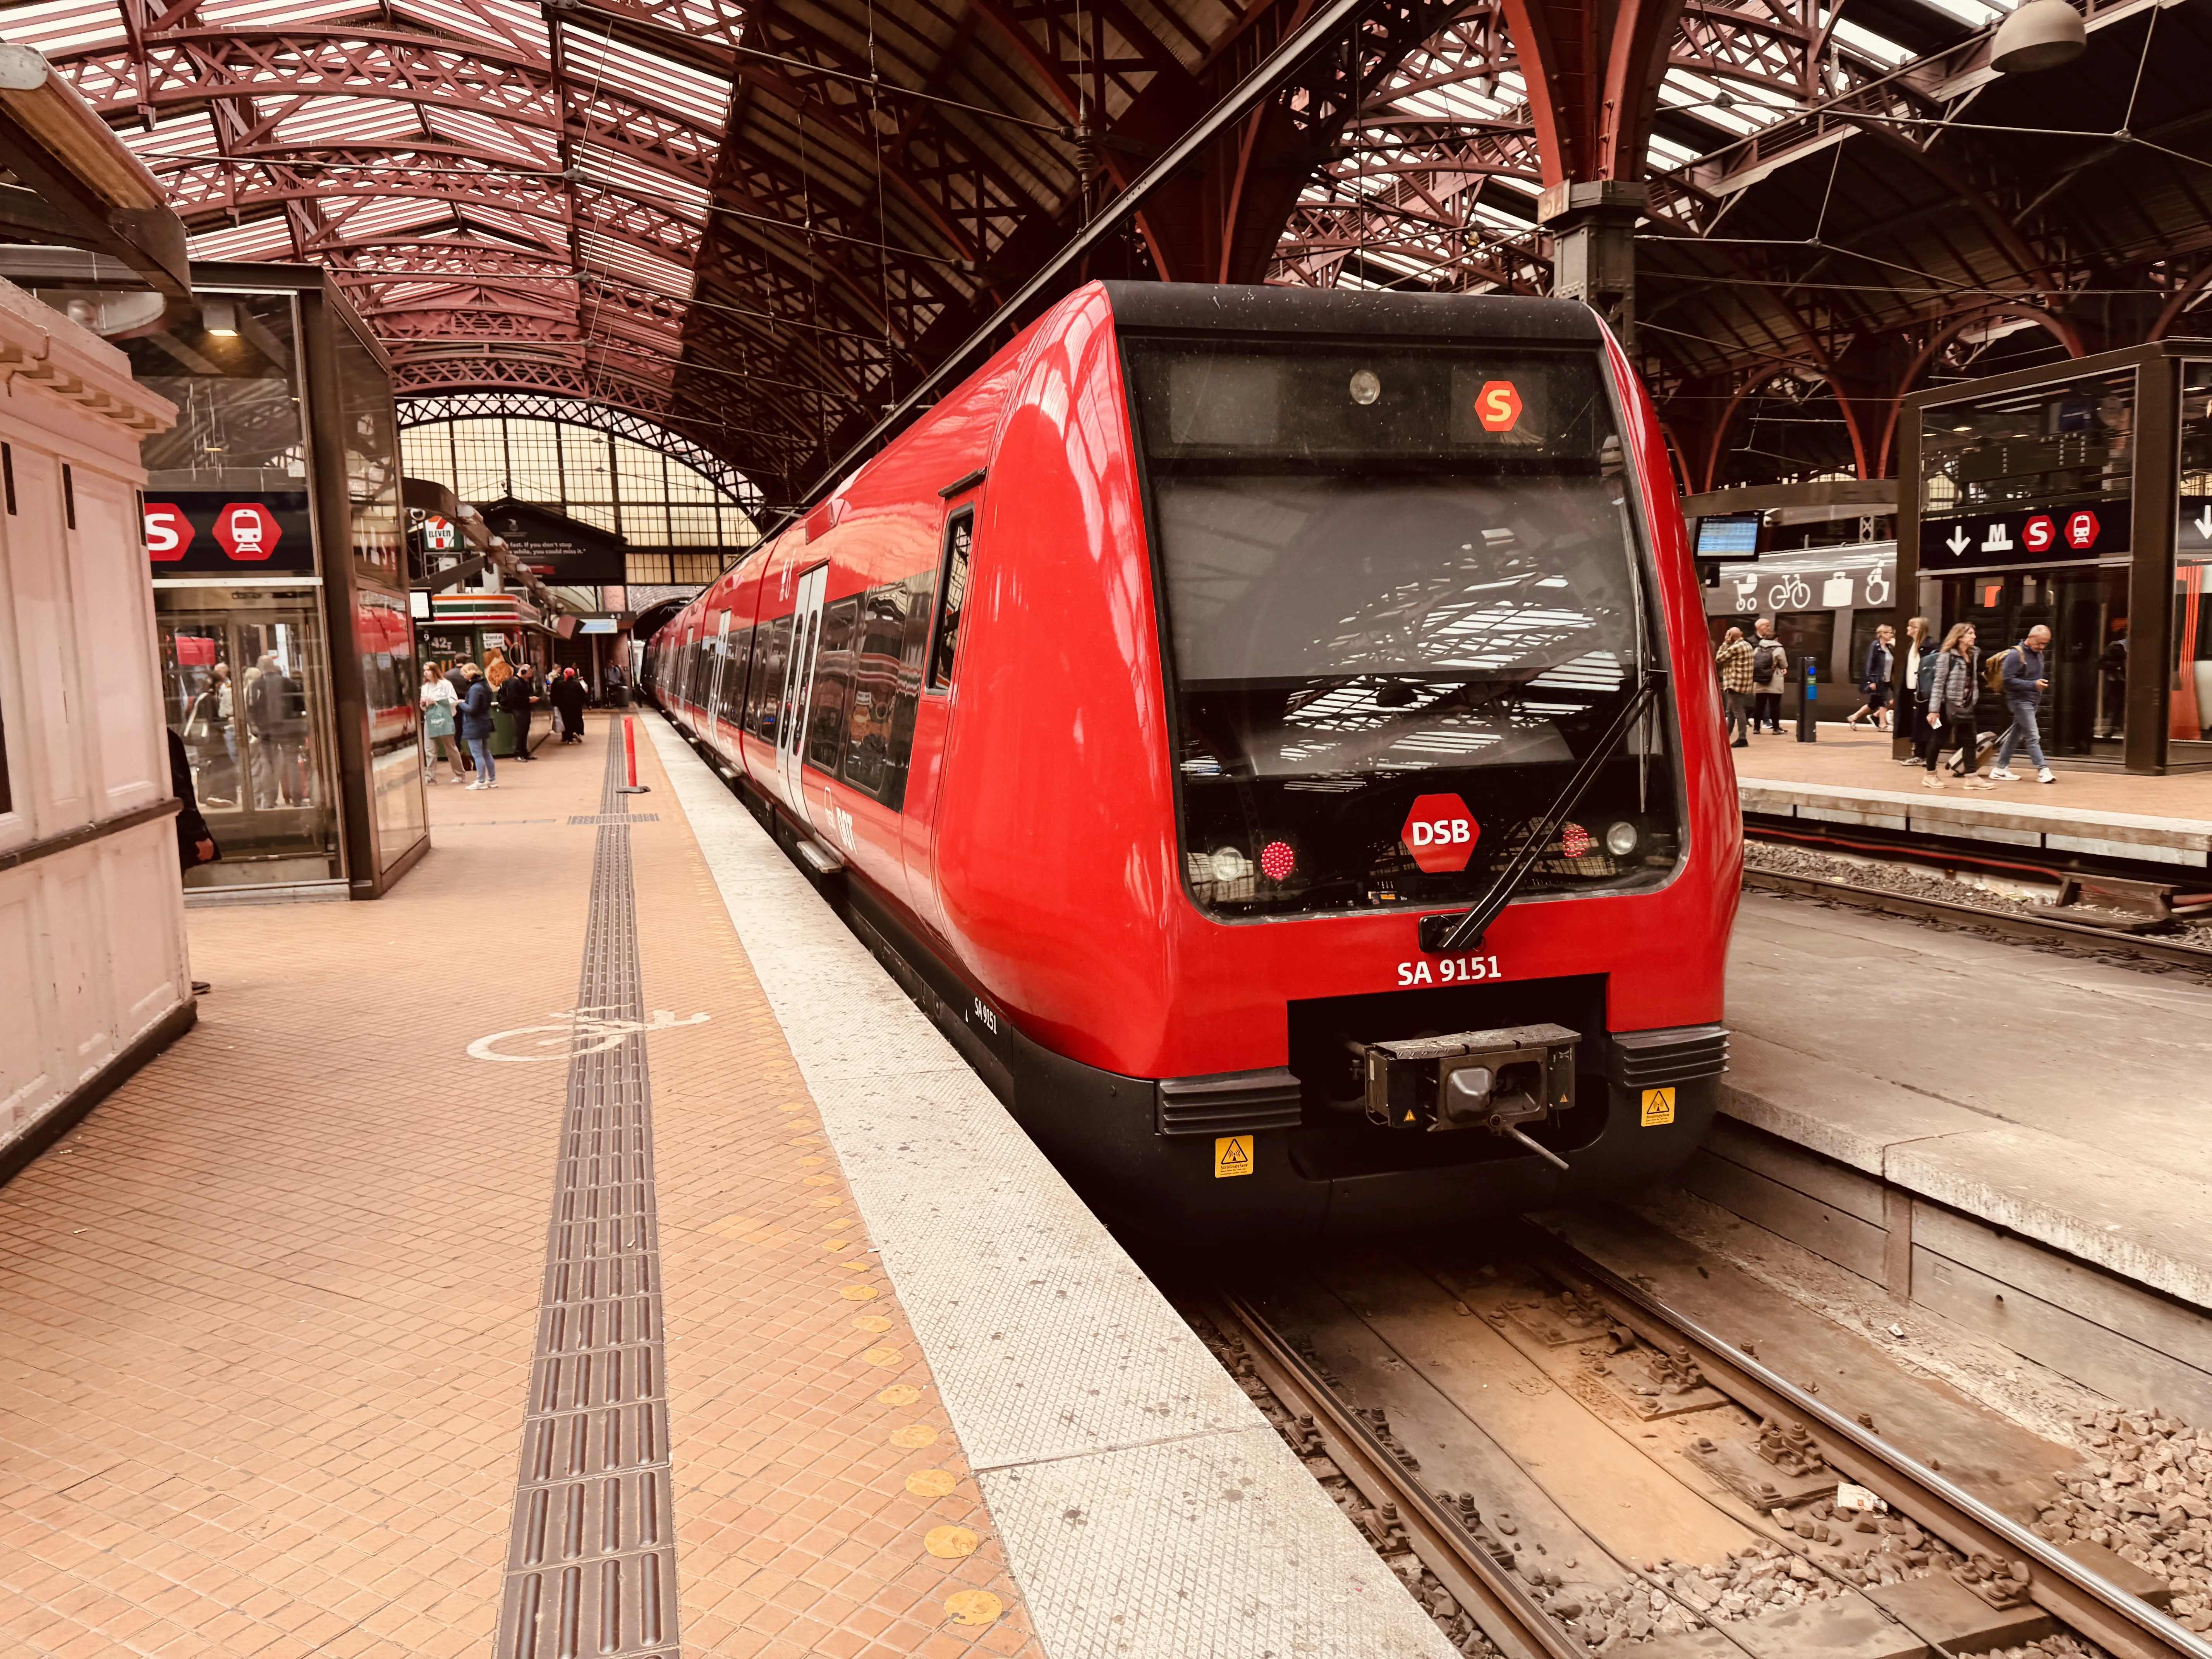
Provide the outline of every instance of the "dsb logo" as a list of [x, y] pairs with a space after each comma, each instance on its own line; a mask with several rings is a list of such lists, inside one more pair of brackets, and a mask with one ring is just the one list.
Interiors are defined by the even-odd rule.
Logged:
[[1401, 830], [1401, 842], [1419, 869], [1427, 873], [1455, 872], [1465, 869], [1479, 839], [1480, 827], [1461, 797], [1455, 793], [1422, 795], [1414, 801]]

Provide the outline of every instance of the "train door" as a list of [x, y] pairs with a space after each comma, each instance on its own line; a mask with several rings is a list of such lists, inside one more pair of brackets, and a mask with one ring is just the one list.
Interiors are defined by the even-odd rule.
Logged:
[[728, 636], [732, 612], [726, 609], [718, 614], [713, 651], [714, 657], [706, 704], [705, 726], [708, 742], [719, 750], [722, 745], [719, 729], [728, 656]]
[[786, 800], [801, 817], [810, 822], [805, 806], [802, 770], [807, 721], [804, 713], [811, 706], [829, 568], [825, 562], [807, 571], [799, 578], [792, 629], [792, 641], [778, 722], [778, 778]]
[[970, 580], [970, 565], [977, 506], [971, 498], [956, 501], [946, 519], [942, 535], [933, 618], [927, 632], [922, 665], [922, 690], [917, 711], [904, 814], [905, 858], [913, 906], [938, 927], [945, 924], [937, 897], [935, 821], [951, 722], [954, 678]]

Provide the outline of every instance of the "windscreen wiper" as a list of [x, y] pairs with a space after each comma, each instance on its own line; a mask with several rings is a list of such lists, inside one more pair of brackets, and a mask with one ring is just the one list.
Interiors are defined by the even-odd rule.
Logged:
[[1465, 913], [1423, 916], [1419, 926], [1419, 945], [1426, 953], [1443, 954], [1479, 947], [1487, 930], [1550, 846], [1553, 839], [1643, 714], [1654, 704], [1667, 684], [1664, 670], [1650, 669], [1607, 729], [1520, 848], [1501, 868], [1483, 896]]

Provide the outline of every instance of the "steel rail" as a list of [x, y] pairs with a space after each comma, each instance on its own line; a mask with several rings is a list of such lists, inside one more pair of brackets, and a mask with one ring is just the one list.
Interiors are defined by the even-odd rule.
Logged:
[[1372, 1504], [1394, 1505], [1413, 1552], [1507, 1659], [1588, 1659], [1586, 1648], [1571, 1638], [1527, 1592], [1510, 1571], [1499, 1566], [1420, 1483], [1405, 1472], [1366, 1423], [1344, 1404], [1249, 1303], [1230, 1293], [1206, 1310], [1218, 1326], [1243, 1338], [1258, 1377], [1288, 1411], [1310, 1419], [1329, 1458]]
[[2212, 975], [2212, 950], [2048, 917], [2029, 916], [1812, 878], [1746, 868], [1742, 877], [1746, 887], [1823, 900], [1905, 918], [1984, 927], [2010, 937], [2046, 942], [2092, 943], [2100, 950], [2195, 969]]
[[1875, 1435], [1655, 1296], [1532, 1222], [1542, 1255], [1554, 1258], [1560, 1278], [1602, 1299], [1636, 1334], [1663, 1349], [1687, 1346], [1710, 1382], [1763, 1418], [1792, 1418], [1819, 1431], [1823, 1455], [1832, 1467], [1961, 1550], [2027, 1564], [2029, 1597], [2064, 1625], [2120, 1659], [2212, 1659], [2212, 1644]]

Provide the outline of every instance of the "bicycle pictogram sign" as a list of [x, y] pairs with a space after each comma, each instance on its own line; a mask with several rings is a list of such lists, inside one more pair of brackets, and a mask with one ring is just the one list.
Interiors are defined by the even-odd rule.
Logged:
[[[611, 1016], [595, 1009], [554, 1011], [550, 1023], [507, 1030], [476, 1039], [467, 1046], [469, 1056], [481, 1060], [520, 1062], [568, 1060], [574, 1056], [610, 1051], [631, 1036], [705, 1024], [711, 1017], [703, 1011], [681, 1019], [667, 1010], [654, 1010], [647, 1021]], [[527, 1053], [501, 1052], [501, 1045], [515, 1044], [523, 1038], [536, 1039], [525, 1046], [546, 1052]]]

